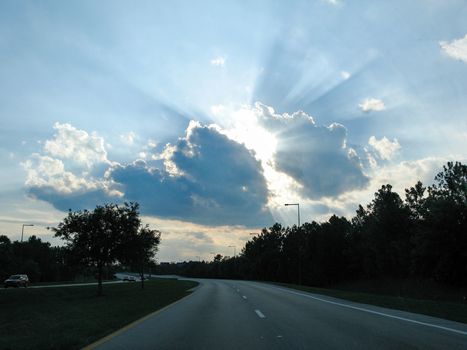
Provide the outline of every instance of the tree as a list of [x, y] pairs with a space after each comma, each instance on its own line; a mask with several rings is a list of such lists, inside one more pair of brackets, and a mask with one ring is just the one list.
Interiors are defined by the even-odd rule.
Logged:
[[0, 235], [0, 277], [3, 281], [11, 272], [13, 270], [12, 267], [14, 264], [14, 255], [11, 241], [8, 237], [4, 235]]
[[249, 275], [250, 278], [255, 278], [276, 281], [280, 275], [281, 261], [281, 254], [285, 229], [278, 222], [268, 229], [264, 228], [263, 229], [260, 235], [253, 237], [253, 239], [247, 242], [242, 252], [243, 256], [248, 260], [250, 268]]
[[409, 209], [412, 220], [417, 221], [423, 220], [426, 214], [425, 211], [426, 207], [425, 204], [426, 200], [425, 191], [426, 189], [420, 181], [418, 181], [415, 186], [409, 189], [405, 189], [406, 197], [406, 201], [405, 199], [406, 204]]
[[352, 219], [353, 228], [350, 240], [353, 244], [354, 254], [360, 257], [358, 262], [351, 258], [351, 264], [352, 268], [359, 267], [363, 270], [365, 277], [380, 277], [384, 275], [395, 277], [405, 277], [408, 273], [410, 264], [409, 259], [411, 246], [410, 225], [410, 210], [405, 205], [397, 193], [392, 191], [392, 186], [388, 184], [382, 186], [375, 194], [373, 201], [368, 205], [366, 210], [359, 206], [357, 212], [357, 216]]
[[434, 184], [428, 188], [428, 195], [423, 204], [424, 217], [420, 227], [414, 239], [415, 245], [412, 264], [415, 272], [425, 277], [431, 277], [438, 281], [458, 285], [467, 285], [467, 166], [460, 163], [448, 162], [441, 172], [436, 175]]
[[140, 228], [135, 232], [126, 236], [124, 241], [117, 255], [120, 261], [130, 265], [135, 266], [140, 275], [141, 283], [141, 288], [144, 289], [144, 276], [145, 266], [147, 266], [156, 255], [160, 241], [161, 233], [156, 230], [151, 230], [148, 225], [145, 226]]
[[135, 252], [130, 248], [125, 246], [125, 243], [131, 241], [131, 237], [138, 235], [141, 224], [139, 217], [139, 207], [138, 203], [126, 203], [122, 206], [111, 204], [106, 204], [102, 206], [98, 206], [92, 211], [87, 210], [74, 212], [70, 210], [67, 217], [59, 224], [57, 228], [52, 228], [56, 236], [66, 240], [67, 246], [80, 261], [88, 266], [93, 266], [97, 268], [98, 288], [98, 295], [102, 295], [102, 279], [104, 266], [114, 263], [118, 260], [124, 258], [125, 254], [131, 255]]

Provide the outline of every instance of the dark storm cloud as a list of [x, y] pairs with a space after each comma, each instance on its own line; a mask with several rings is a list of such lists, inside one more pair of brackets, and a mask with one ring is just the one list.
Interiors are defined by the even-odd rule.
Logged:
[[140, 202], [143, 211], [147, 214], [190, 221], [210, 225], [220, 224], [263, 225], [272, 222], [271, 214], [265, 209], [268, 192], [261, 165], [243, 145], [231, 140], [213, 127], [202, 126], [192, 123], [188, 129], [186, 137], [181, 139], [174, 145], [167, 145], [164, 160], [170, 171], [152, 168], [146, 163], [141, 161], [128, 165], [115, 167], [111, 172], [112, 179], [120, 184], [126, 200], [134, 200]]

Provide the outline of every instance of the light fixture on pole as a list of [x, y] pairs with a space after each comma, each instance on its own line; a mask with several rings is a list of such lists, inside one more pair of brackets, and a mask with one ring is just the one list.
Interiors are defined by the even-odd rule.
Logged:
[[297, 206], [298, 210], [298, 227], [300, 227], [300, 208], [299, 203], [286, 203], [285, 206]]
[[227, 246], [230, 248], [233, 248], [234, 252], [234, 259], [236, 256], [236, 246], [232, 245]]
[[26, 226], [35, 226], [32, 224], [22, 224], [22, 229], [21, 238], [21, 242], [23, 242], [24, 228]]
[[[298, 249], [298, 284], [301, 285], [301, 273], [302, 275], [301, 266], [301, 247], [299, 244]], [[300, 208], [299, 203], [286, 203], [285, 206], [297, 206], [298, 212], [298, 224], [297, 228], [299, 232], [301, 231], [300, 224]]]
[[230, 245], [227, 247], [233, 248], [234, 252], [234, 275], [236, 275], [236, 269], [237, 271], [236, 266], [236, 246], [232, 245]]

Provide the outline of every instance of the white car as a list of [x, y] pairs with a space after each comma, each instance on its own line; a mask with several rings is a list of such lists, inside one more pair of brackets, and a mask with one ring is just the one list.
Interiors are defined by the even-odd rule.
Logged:
[[137, 278], [133, 276], [126, 275], [123, 277], [123, 281], [136, 282], [137, 280]]

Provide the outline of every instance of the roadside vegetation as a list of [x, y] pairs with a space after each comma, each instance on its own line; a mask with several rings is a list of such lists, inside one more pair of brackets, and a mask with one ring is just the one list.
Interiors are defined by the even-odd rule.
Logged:
[[138, 284], [126, 283], [105, 286], [104, 296], [96, 297], [95, 286], [64, 287], [37, 289], [10, 289], [1, 291], [0, 304], [0, 349], [78, 349], [99, 339], [142, 317], [163, 307], [189, 294], [188, 290], [196, 286], [196, 282], [167, 279], [148, 280], [142, 290]]

